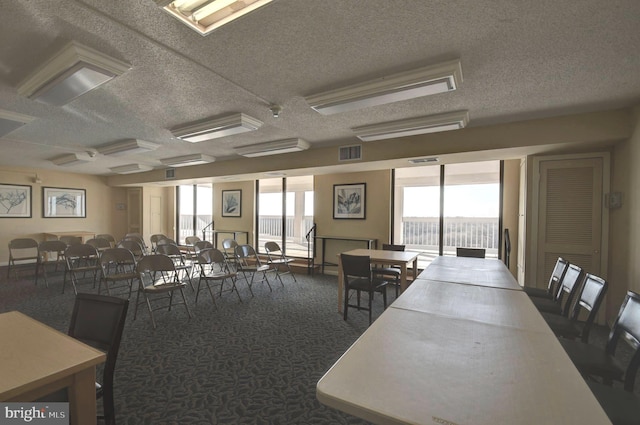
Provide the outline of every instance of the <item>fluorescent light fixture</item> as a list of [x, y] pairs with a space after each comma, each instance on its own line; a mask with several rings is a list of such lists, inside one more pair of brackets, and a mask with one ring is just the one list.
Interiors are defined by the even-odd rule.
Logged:
[[56, 165], [61, 166], [71, 166], [78, 165], [94, 161], [95, 158], [88, 155], [90, 154], [83, 153], [74, 153], [70, 154], [64, 155], [49, 160]]
[[262, 143], [240, 147], [235, 149], [236, 153], [242, 156], [249, 157], [257, 157], [301, 151], [308, 149], [310, 145], [307, 141], [297, 138], [293, 139], [289, 139]]
[[168, 158], [162, 159], [160, 160], [162, 164], [175, 167], [206, 164], [207, 163], [211, 163], [215, 161], [214, 157], [202, 154], [190, 154], [192, 155], [187, 155]]
[[114, 156], [134, 154], [149, 152], [157, 149], [160, 145], [156, 143], [135, 139], [129, 139], [109, 144], [98, 148], [98, 152], [104, 155], [110, 155]]
[[17, 129], [34, 120], [35, 118], [30, 116], [17, 113], [10, 111], [0, 109], [0, 137], [2, 137]]
[[194, 143], [257, 130], [264, 123], [243, 113], [235, 113], [226, 116], [199, 121], [183, 126], [171, 129], [171, 132], [177, 137], [185, 141]]
[[468, 111], [460, 111], [456, 112], [448, 113], [405, 120], [384, 123], [352, 128], [359, 139], [366, 142], [371, 141], [410, 136], [429, 133], [461, 129], [467, 125], [469, 119], [468, 115]]
[[434, 163], [439, 162], [439, 158], [437, 157], [425, 157], [421, 158], [415, 158], [407, 160], [411, 163], [415, 164]]
[[156, 4], [188, 26], [202, 35], [207, 35], [216, 29], [271, 2], [273, 0], [176, 0], [172, 1], [166, 0], [155, 0]]
[[82, 94], [94, 89], [130, 69], [130, 65], [110, 57], [98, 51], [75, 42], [71, 41], [62, 50], [52, 57], [18, 85], [17, 89], [19, 94], [44, 103], [59, 106], [66, 104]]
[[327, 115], [379, 105], [455, 90], [462, 81], [462, 73], [460, 61], [456, 60], [440, 64], [400, 73], [354, 85], [310, 96], [305, 98], [307, 102], [313, 109], [322, 114]]
[[118, 166], [109, 169], [114, 173], [119, 174], [129, 174], [141, 172], [148, 171], [152, 170], [153, 168], [149, 166], [138, 164], [126, 164], [128, 165]]

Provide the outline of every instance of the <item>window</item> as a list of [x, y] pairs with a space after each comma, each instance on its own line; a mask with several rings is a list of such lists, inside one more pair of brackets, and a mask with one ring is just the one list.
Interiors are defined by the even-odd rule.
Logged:
[[313, 225], [313, 176], [301, 176], [282, 179], [262, 179], [258, 181], [258, 250], [263, 252], [265, 241], [276, 241], [288, 256], [301, 257], [307, 258], [309, 250], [305, 235]]
[[500, 175], [500, 161], [488, 161], [484, 162], [404, 168], [395, 170], [394, 226], [393, 237], [394, 243], [406, 245], [406, 249], [420, 252], [419, 262], [421, 268], [426, 267], [437, 255], [455, 255], [455, 248], [459, 246], [485, 248], [488, 257], [498, 258], [499, 235]]
[[196, 185], [180, 185], [177, 189], [177, 200], [178, 232], [177, 242], [184, 245], [186, 236], [197, 236], [203, 239], [212, 240], [209, 235], [203, 236], [203, 229], [214, 227], [208, 225], [212, 222], [213, 202], [213, 196], [212, 185], [208, 184], [200, 184]]

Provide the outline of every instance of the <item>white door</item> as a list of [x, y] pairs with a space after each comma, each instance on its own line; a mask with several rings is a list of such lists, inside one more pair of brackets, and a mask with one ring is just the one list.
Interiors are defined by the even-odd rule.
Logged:
[[601, 275], [603, 195], [603, 157], [590, 157], [590, 158], [546, 160], [539, 161], [539, 181], [536, 277], [537, 286], [542, 287], [547, 283], [545, 278], [550, 275], [557, 259], [560, 256], [580, 266], [587, 272]]

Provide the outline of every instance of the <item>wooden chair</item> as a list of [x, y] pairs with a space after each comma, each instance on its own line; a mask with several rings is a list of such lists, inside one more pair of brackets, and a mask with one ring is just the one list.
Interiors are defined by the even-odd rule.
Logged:
[[[174, 292], [179, 292], [182, 298], [180, 304], [184, 304], [189, 318], [192, 317], [183, 289], [187, 284], [179, 279], [179, 275], [175, 267], [173, 260], [167, 256], [162, 254], [152, 254], [143, 257], [137, 264], [138, 279], [139, 285], [136, 300], [136, 307], [134, 311], [134, 320], [136, 319], [138, 307], [141, 303], [146, 303], [149, 311], [153, 327], [156, 328], [156, 324], [153, 312], [161, 308], [167, 307], [170, 311], [174, 303]], [[153, 308], [151, 302], [161, 301], [164, 300], [168, 301], [168, 305], [163, 305]], [[145, 300], [140, 301], [141, 293]]]
[[457, 247], [456, 250], [456, 256], [461, 257], [481, 258], [485, 258], [486, 254], [486, 250], [483, 248], [475, 248]]
[[[387, 298], [386, 290], [388, 282], [374, 277], [371, 268], [371, 261], [369, 256], [357, 256], [345, 254], [340, 254], [343, 273], [343, 279], [345, 291], [344, 304], [344, 320], [348, 319], [348, 308], [350, 307], [369, 312], [369, 324], [372, 324], [372, 305], [375, 292], [381, 293], [383, 297], [383, 305], [386, 310]], [[361, 307], [361, 292], [366, 292], [368, 295], [368, 308]], [[355, 290], [357, 299], [357, 304], [349, 304], [350, 292]]]
[[[395, 293], [396, 299], [399, 295], [399, 290], [401, 285], [400, 281], [401, 277], [401, 268], [396, 266], [383, 266], [379, 267], [375, 266], [372, 269], [373, 274], [382, 278], [389, 278], [393, 279], [393, 283], [395, 287]], [[391, 244], [383, 244], [382, 249], [384, 250], [401, 252], [405, 251], [405, 245]]]
[[[542, 313], [545, 320], [556, 336], [573, 339], [580, 337], [583, 342], [588, 342], [589, 333], [608, 288], [607, 282], [603, 279], [597, 276], [591, 274], [587, 274], [582, 285], [577, 299], [572, 308], [568, 317], [549, 313]], [[579, 321], [579, 316], [585, 312], [589, 313], [584, 321]]]
[[[289, 264], [295, 259], [286, 257], [282, 251], [278, 243], [271, 241], [265, 243], [265, 249], [268, 259], [268, 265], [275, 270], [276, 278], [280, 280], [281, 285], [285, 286], [281, 278], [282, 275], [290, 274], [293, 278], [295, 283], [297, 280]], [[280, 269], [284, 269], [284, 272]]]

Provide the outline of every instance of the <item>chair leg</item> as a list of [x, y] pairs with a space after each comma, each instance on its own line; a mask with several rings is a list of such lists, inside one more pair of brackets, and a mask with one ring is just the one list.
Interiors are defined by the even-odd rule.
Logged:
[[180, 289], [180, 293], [183, 299], [184, 304], [188, 314], [189, 319], [193, 318], [192, 317], [191, 313], [189, 308], [183, 291], [181, 287]]
[[372, 321], [372, 309], [373, 295], [373, 291], [369, 291], [368, 310], [369, 308], [368, 314], [369, 312], [369, 325], [371, 325]]
[[383, 301], [383, 305], [385, 310], [387, 307], [387, 294], [386, 287], [385, 285], [382, 289]]
[[348, 302], [349, 294], [348, 287], [345, 291], [344, 301], [343, 314], [343, 320], [347, 321], [348, 311]]

